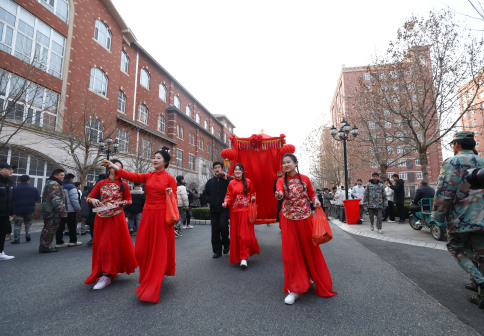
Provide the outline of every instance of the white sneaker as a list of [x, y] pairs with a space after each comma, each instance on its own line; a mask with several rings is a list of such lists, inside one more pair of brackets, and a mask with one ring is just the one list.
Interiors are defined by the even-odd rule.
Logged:
[[420, 219], [419, 221], [415, 222], [415, 225], [420, 225], [421, 223]]
[[74, 243], [68, 243], [69, 248], [70, 247], [73, 247], [82, 245], [82, 242], [78, 241]]
[[187, 225], [183, 225], [182, 227], [183, 229], [187, 229]]
[[364, 219], [359, 219], [363, 222], [364, 222]]
[[5, 252], [1, 252], [3, 253], [0, 253], [0, 261], [3, 260], [10, 260], [15, 258], [14, 256], [10, 256], [5, 254]]
[[248, 266], [247, 261], [248, 260], [243, 259], [242, 261], [241, 259], [240, 267], [245, 270]]
[[111, 284], [111, 280], [110, 277], [105, 276], [101, 276], [103, 277], [100, 277], [95, 285], [94, 285], [93, 289], [95, 290], [99, 290], [104, 288], [110, 285]]
[[56, 244], [55, 247], [58, 248], [63, 248], [69, 246], [69, 244], [67, 243], [64, 243], [60, 244]]
[[290, 305], [294, 304], [297, 299], [298, 299], [299, 295], [300, 294], [293, 293], [289, 293], [286, 297], [284, 301], [284, 303]]
[[188, 229], [192, 229], [195, 228], [191, 225], [187, 225], [186, 229], [187, 228]]
[[383, 233], [382, 229], [378, 229], [379, 234], [383, 234]]
[[389, 223], [395, 223], [395, 221], [393, 220], [388, 220]]

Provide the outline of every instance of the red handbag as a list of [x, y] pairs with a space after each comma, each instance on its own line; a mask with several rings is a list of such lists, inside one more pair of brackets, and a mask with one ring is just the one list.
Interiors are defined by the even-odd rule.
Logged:
[[178, 222], [179, 218], [179, 213], [177, 205], [177, 202], [174, 196], [173, 192], [169, 195], [167, 195], [166, 200], [166, 225], [169, 227], [173, 226], [174, 224]]
[[313, 244], [317, 245], [325, 243], [329, 241], [333, 238], [331, 229], [329, 223], [325, 214], [321, 207], [316, 207], [315, 211], [315, 215], [312, 220], [313, 221], [312, 236]]
[[256, 220], [257, 216], [257, 206], [256, 202], [250, 202], [249, 209], [249, 220], [250, 224], [254, 224]]

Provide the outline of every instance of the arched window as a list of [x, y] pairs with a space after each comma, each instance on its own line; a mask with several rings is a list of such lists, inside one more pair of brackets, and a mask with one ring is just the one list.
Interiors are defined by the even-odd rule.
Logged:
[[104, 128], [102, 122], [95, 118], [91, 118], [86, 122], [85, 129], [85, 135], [86, 139], [92, 142], [96, 142], [96, 143], [101, 139], [103, 138], [103, 130]]
[[176, 129], [177, 138], [180, 138], [180, 126], [178, 125], [177, 124]]
[[174, 104], [179, 110], [180, 108], [180, 100], [178, 96], [175, 96], [174, 99]]
[[166, 98], [167, 92], [166, 86], [164, 84], [160, 84], [159, 87], [159, 98], [166, 102]]
[[129, 58], [126, 52], [122, 51], [121, 56], [121, 67], [120, 67], [123, 72], [128, 73], [129, 65]]
[[200, 116], [197, 112], [196, 117], [196, 121], [199, 125], [201, 121], [200, 119]]
[[147, 70], [145, 69], [141, 69], [140, 74], [140, 84], [147, 89], [149, 89], [150, 83], [150, 76]]
[[183, 139], [184, 139], [184, 128], [185, 127], [181, 126], [180, 131], [180, 138]]
[[107, 96], [107, 91], [108, 79], [105, 74], [101, 69], [97, 68], [91, 68], [90, 80], [90, 84], [89, 88], [93, 91], [103, 96]]
[[147, 124], [148, 118], [148, 108], [143, 104], [139, 104], [138, 109], [138, 121], [142, 123]]
[[189, 105], [186, 105], [186, 115], [190, 117], [191, 117], [191, 109]]
[[214, 127], [212, 124], [211, 129], [211, 134], [214, 135]]
[[66, 23], [68, 23], [68, 18], [69, 8], [68, 1], [66, 0], [37, 0], [42, 4], [46, 7], [46, 8], [57, 16]]
[[165, 117], [163, 115], [159, 115], [158, 118], [158, 130], [162, 132], [165, 132]]
[[204, 127], [207, 131], [208, 129], [208, 123], [206, 119], [204, 122]]
[[123, 113], [125, 113], [126, 103], [126, 95], [122, 92], [124, 91], [119, 90], [118, 97], [118, 103], [117, 110]]
[[192, 134], [190, 130], [189, 133], [189, 144], [192, 144]]
[[111, 46], [111, 36], [112, 36], [110, 31], [106, 24], [99, 20], [96, 20], [95, 27], [94, 39], [104, 47], [109, 50], [110, 50]]

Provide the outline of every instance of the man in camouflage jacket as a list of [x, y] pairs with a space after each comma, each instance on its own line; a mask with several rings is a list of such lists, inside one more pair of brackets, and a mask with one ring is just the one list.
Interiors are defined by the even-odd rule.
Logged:
[[[443, 162], [435, 195], [432, 214], [432, 219], [437, 222], [447, 222], [448, 243], [447, 247], [449, 252], [458, 262], [459, 266], [468, 273], [474, 285], [474, 289], [478, 289], [478, 294], [470, 298], [472, 302], [478, 304], [479, 308], [484, 309], [484, 200], [483, 189], [471, 189], [466, 177], [470, 168], [484, 168], [484, 159], [474, 154], [473, 150], [476, 144], [473, 132], [463, 131], [455, 134], [451, 143], [455, 156], [447, 159]], [[472, 289], [470, 283], [467, 288]]]
[[374, 227], [374, 218], [376, 214], [377, 220], [377, 228], [379, 233], [382, 234], [382, 214], [383, 210], [388, 204], [384, 185], [380, 182], [380, 176], [378, 172], [372, 173], [372, 178], [367, 185], [364, 194], [363, 203], [368, 209], [371, 230], [373, 231]]
[[55, 233], [59, 227], [60, 217], [65, 217], [67, 212], [66, 205], [66, 197], [62, 186], [62, 182], [64, 178], [64, 170], [60, 169], [55, 169], [47, 181], [42, 194], [42, 213], [44, 221], [44, 227], [41, 234], [40, 241], [39, 252], [42, 253], [57, 252], [56, 248], [50, 246], [52, 242]]

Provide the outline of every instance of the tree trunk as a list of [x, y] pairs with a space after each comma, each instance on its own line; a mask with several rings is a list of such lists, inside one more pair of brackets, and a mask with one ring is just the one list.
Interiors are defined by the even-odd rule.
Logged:
[[422, 149], [419, 153], [419, 157], [420, 161], [422, 174], [423, 178], [423, 181], [429, 183], [428, 163], [427, 150], [427, 148], [422, 148]]

